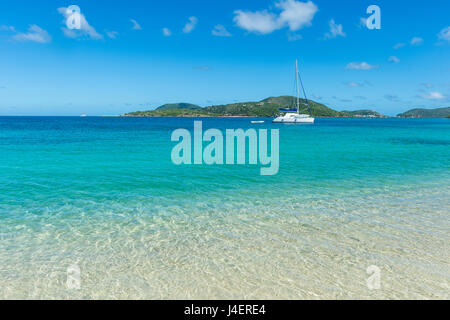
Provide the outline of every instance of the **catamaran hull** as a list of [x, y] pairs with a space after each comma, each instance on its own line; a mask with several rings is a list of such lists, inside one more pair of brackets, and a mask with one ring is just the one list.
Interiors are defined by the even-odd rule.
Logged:
[[309, 114], [300, 114], [300, 108], [299, 85], [299, 80], [298, 63], [296, 59], [295, 63], [296, 71], [296, 81], [297, 101], [295, 110], [291, 108], [289, 109], [280, 109], [281, 112], [288, 112], [283, 115], [282, 113], [271, 122], [276, 123], [283, 123], [306, 124], [312, 124], [315, 120], [312, 115], [308, 100], [307, 101], [305, 90], [300, 78], [300, 82], [305, 96], [306, 104], [308, 108]]
[[274, 118], [273, 123], [311, 123], [309, 124], [314, 123], [315, 119], [316, 118], [298, 118], [290, 119], [282, 117], [279, 117], [275, 119]]

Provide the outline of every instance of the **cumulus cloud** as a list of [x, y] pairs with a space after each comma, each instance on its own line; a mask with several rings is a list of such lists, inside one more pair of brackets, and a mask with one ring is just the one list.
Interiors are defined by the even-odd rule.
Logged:
[[399, 63], [400, 61], [400, 59], [398, 57], [394, 56], [390, 56], [388, 59], [389, 62], [394, 63]]
[[65, 7], [60, 7], [62, 8], [58, 8], [58, 12], [64, 16], [63, 22], [65, 26], [62, 29], [66, 37], [75, 38], [82, 37], [86, 37], [90, 38], [94, 40], [98, 40], [104, 37], [96, 31], [88, 22], [85, 16], [80, 12], [80, 29], [70, 29], [66, 27], [66, 23], [68, 18], [72, 15], [72, 12]]
[[396, 44], [393, 48], [396, 50], [400, 48], [405, 46], [407, 44], [403, 43], [400, 43]]
[[28, 30], [28, 32], [20, 33], [18, 33], [12, 37], [14, 40], [23, 42], [26, 41], [30, 41], [40, 43], [47, 43], [51, 42], [51, 37], [46, 30], [43, 29], [36, 25], [31, 25]]
[[450, 26], [448, 27], [447, 27], [440, 31], [439, 35], [438, 33], [438, 38], [441, 40], [445, 41], [449, 41], [450, 43]]
[[167, 37], [172, 35], [172, 33], [170, 29], [166, 28], [162, 28], [163, 35]]
[[306, 26], [310, 26], [315, 15], [318, 10], [317, 6], [312, 1], [304, 2], [292, 0], [286, 0], [275, 3], [275, 7], [281, 12], [278, 14], [267, 10], [259, 11], [250, 11], [238, 10], [234, 11], [235, 15], [233, 19], [237, 26], [247, 31], [262, 34], [269, 34], [276, 30], [287, 27], [292, 31], [297, 31]]
[[439, 92], [431, 92], [428, 94], [424, 94], [419, 97], [422, 97], [423, 99], [432, 100], [442, 100], [446, 98], [446, 96]]
[[130, 23], [131, 22], [133, 26], [132, 25], [132, 30], [142, 30], [142, 28], [138, 22], [134, 19], [130, 19]]
[[365, 62], [350, 62], [346, 67], [346, 69], [353, 70], [369, 70], [376, 69], [380, 66], [376, 65], [371, 65]]
[[226, 37], [230, 37], [231, 35], [224, 26], [219, 24], [219, 25], [214, 26], [214, 28], [211, 33], [213, 34], [211, 35]]
[[237, 10], [233, 13], [235, 13], [234, 22], [241, 28], [251, 32], [263, 34], [268, 34], [280, 28], [280, 26], [277, 20], [277, 16], [273, 13], [269, 13], [267, 10], [254, 12]]
[[330, 32], [326, 33], [325, 35], [325, 39], [329, 39], [338, 37], [339, 36], [346, 37], [346, 35], [343, 31], [343, 25], [341, 24], [336, 24], [335, 20], [333, 19], [332, 18], [329, 22]]
[[198, 19], [194, 16], [192, 16], [188, 18], [189, 22], [184, 26], [183, 31], [184, 33], [188, 33], [192, 32], [195, 28], [198, 22]]
[[311, 1], [305, 2], [298, 1], [292, 0], [288, 0], [284, 1], [281, 1], [275, 5], [281, 10], [278, 21], [279, 24], [283, 25], [288, 24], [290, 31], [296, 31], [306, 26], [310, 26], [315, 14], [318, 10], [317, 6]]
[[418, 37], [413, 37], [410, 42], [411, 45], [420, 45], [425, 41], [422, 38]]

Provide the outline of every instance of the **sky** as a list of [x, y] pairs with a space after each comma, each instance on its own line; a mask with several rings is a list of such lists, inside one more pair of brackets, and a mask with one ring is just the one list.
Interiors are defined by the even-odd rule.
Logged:
[[[186, 102], [203, 106], [248, 101], [258, 101], [271, 96], [294, 95], [295, 58], [299, 60], [300, 70], [308, 97], [337, 110], [371, 109], [391, 116], [413, 108], [450, 107], [450, 0], [421, 1], [385, 0], [298, 1], [294, 0], [193, 0], [189, 1], [95, 0], [60, 1], [56, 0], [0, 0], [0, 115], [113, 115], [140, 110], [151, 110], [165, 103]], [[370, 15], [366, 11], [370, 5], [378, 5], [381, 13], [380, 29], [369, 29], [365, 21]], [[81, 12], [75, 16], [66, 9], [72, 5], [78, 6]]]

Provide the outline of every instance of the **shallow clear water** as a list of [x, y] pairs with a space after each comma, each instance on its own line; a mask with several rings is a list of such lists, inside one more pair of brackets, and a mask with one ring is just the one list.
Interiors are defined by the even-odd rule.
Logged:
[[[280, 128], [280, 170], [276, 176], [259, 176], [260, 166], [247, 165], [195, 166], [174, 166], [171, 161], [171, 132], [177, 128], [192, 129], [194, 118], [102, 118], [0, 117], [0, 298], [57, 298], [80, 299], [98, 298], [199, 299], [218, 298], [222, 299], [419, 298], [449, 298], [450, 286], [450, 120], [444, 119], [318, 119], [316, 125], [252, 125], [249, 118], [202, 119], [204, 128]], [[381, 273], [380, 290], [368, 290], [366, 268], [372, 265], [379, 266]], [[67, 288], [67, 267], [77, 265], [81, 271], [80, 290]]]

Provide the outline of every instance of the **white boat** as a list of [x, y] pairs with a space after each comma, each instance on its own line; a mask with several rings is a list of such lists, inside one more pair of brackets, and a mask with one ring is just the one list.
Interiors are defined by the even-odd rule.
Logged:
[[260, 124], [265, 123], [265, 121], [251, 121], [252, 124]]
[[279, 116], [273, 120], [273, 123], [314, 123], [315, 119], [309, 115], [305, 114], [291, 113], [286, 113], [285, 115]]
[[[286, 113], [277, 117], [273, 120], [273, 123], [314, 123], [315, 119], [312, 117], [311, 112], [304, 88], [300, 77], [300, 82], [302, 86], [303, 93], [304, 93], [307, 106], [310, 114], [299, 114], [300, 107], [299, 88], [299, 80], [298, 63], [296, 59], [296, 88], [297, 94], [296, 109], [281, 109], [279, 110]], [[289, 112], [294, 111], [296, 112]]]

